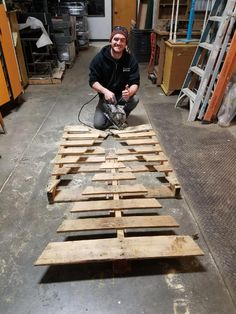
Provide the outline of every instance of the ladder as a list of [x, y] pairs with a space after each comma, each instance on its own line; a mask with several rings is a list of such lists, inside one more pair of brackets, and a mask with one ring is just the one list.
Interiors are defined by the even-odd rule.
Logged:
[[235, 29], [233, 39], [232, 37], [231, 43], [226, 55], [224, 63], [220, 72], [214, 92], [211, 98], [205, 114], [204, 117], [203, 121], [207, 123], [207, 122], [211, 122], [215, 118], [220, 107], [221, 102], [225, 94], [225, 89], [233, 74], [236, 73], [236, 31]]
[[[198, 119], [204, 115], [205, 109], [209, 99], [212, 88], [218, 74], [219, 68], [223, 59], [235, 20], [235, 14], [236, 0], [215, 0], [204, 30], [194, 56], [190, 67], [177, 100], [175, 107], [179, 107], [185, 97], [189, 98], [190, 107], [188, 121], [194, 121], [199, 113]], [[203, 109], [199, 111], [204, 102]]]

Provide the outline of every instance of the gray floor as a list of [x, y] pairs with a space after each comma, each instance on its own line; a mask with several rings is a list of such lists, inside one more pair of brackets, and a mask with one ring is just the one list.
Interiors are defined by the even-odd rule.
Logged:
[[[49, 241], [62, 241], [66, 238], [56, 234], [56, 230], [64, 218], [69, 217], [70, 204], [48, 204], [45, 192], [51, 169], [51, 162], [57, 152], [64, 125], [78, 124], [77, 115], [81, 105], [91, 97], [93, 93], [87, 83], [89, 61], [99, 48], [91, 46], [87, 52], [82, 50], [73, 68], [67, 71], [61, 85], [29, 86], [24, 95], [25, 101], [19, 106], [12, 109], [4, 118], [8, 134], [0, 134], [0, 206], [0, 235], [1, 247], [0, 270], [1, 274], [0, 297], [0, 313], [72, 313], [108, 313], [183, 314], [236, 313], [234, 302], [236, 293], [232, 290], [234, 277], [226, 277], [220, 266], [224, 259], [218, 260], [214, 245], [210, 241], [210, 236], [205, 230], [195, 203], [189, 202], [191, 195], [185, 178], [178, 169], [175, 157], [179, 156], [176, 152], [181, 142], [176, 146], [167, 139], [169, 119], [164, 124], [164, 116], [157, 115], [160, 104], [167, 104], [171, 114], [176, 96], [165, 97], [161, 91], [147, 79], [146, 66], [142, 65], [142, 86], [139, 93], [142, 102], [130, 117], [129, 124], [134, 125], [150, 121], [160, 134], [163, 146], [177, 171], [183, 184], [183, 199], [161, 200], [163, 207], [159, 212], [173, 215], [181, 226], [176, 233], [192, 235], [198, 234], [199, 238], [197, 242], [204, 251], [205, 256], [196, 258], [186, 258], [131, 262], [131, 272], [125, 275], [114, 275], [111, 263], [107, 263], [53, 267], [34, 267], [33, 264]], [[92, 123], [96, 100], [83, 110], [81, 117], [84, 121]], [[187, 112], [176, 113], [179, 125], [185, 124]], [[178, 128], [172, 131], [172, 135], [178, 139]], [[234, 126], [229, 132], [234, 132]]]

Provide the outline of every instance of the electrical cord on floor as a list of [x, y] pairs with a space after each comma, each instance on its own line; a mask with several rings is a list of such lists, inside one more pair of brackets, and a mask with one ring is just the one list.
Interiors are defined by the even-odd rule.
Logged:
[[84, 125], [88, 127], [96, 129], [94, 127], [87, 124], [80, 119], [80, 116], [83, 108], [98, 96], [98, 92], [96, 95], [91, 98], [91, 99], [82, 105], [79, 111], [78, 116], [78, 121]]

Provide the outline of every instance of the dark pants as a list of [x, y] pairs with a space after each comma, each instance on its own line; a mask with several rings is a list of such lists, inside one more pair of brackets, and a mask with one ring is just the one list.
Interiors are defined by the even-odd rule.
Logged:
[[[97, 129], [104, 130], [110, 127], [112, 124], [106, 117], [104, 114], [103, 104], [104, 100], [102, 99], [100, 99], [98, 103], [95, 111], [94, 120], [94, 127]], [[124, 105], [124, 110], [126, 114], [127, 118], [128, 117], [130, 113], [137, 105], [139, 101], [139, 99], [135, 94], [134, 96], [130, 98], [128, 102]]]

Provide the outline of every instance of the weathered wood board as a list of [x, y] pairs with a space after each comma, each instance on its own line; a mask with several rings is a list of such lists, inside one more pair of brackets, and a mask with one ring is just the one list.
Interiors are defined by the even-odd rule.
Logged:
[[130, 199], [125, 199], [113, 200], [115, 199], [109, 200], [87, 201], [75, 202], [70, 212], [98, 211], [105, 210], [111, 210], [132, 209], [142, 209], [155, 208], [159, 208], [162, 206], [161, 205], [157, 199], [153, 198], [139, 198], [137, 199], [134, 198]]
[[70, 232], [87, 231], [100, 230], [121, 229], [126, 229], [149, 228], [168, 228], [179, 227], [178, 223], [177, 223], [173, 217], [169, 216], [157, 216], [137, 217], [133, 216], [131, 217], [108, 217], [104, 218], [76, 219], [72, 220], [70, 219], [64, 220], [57, 230], [57, 232]]
[[198, 256], [203, 255], [203, 252], [190, 236], [149, 236], [145, 237], [130, 237], [121, 239], [117, 238], [104, 239], [86, 240], [77, 241], [55, 242], [49, 243], [35, 263], [36, 266], [49, 265], [57, 265], [82, 263], [120, 260], [139, 259], [168, 258], [166, 257], [172, 258], [188, 256]]

